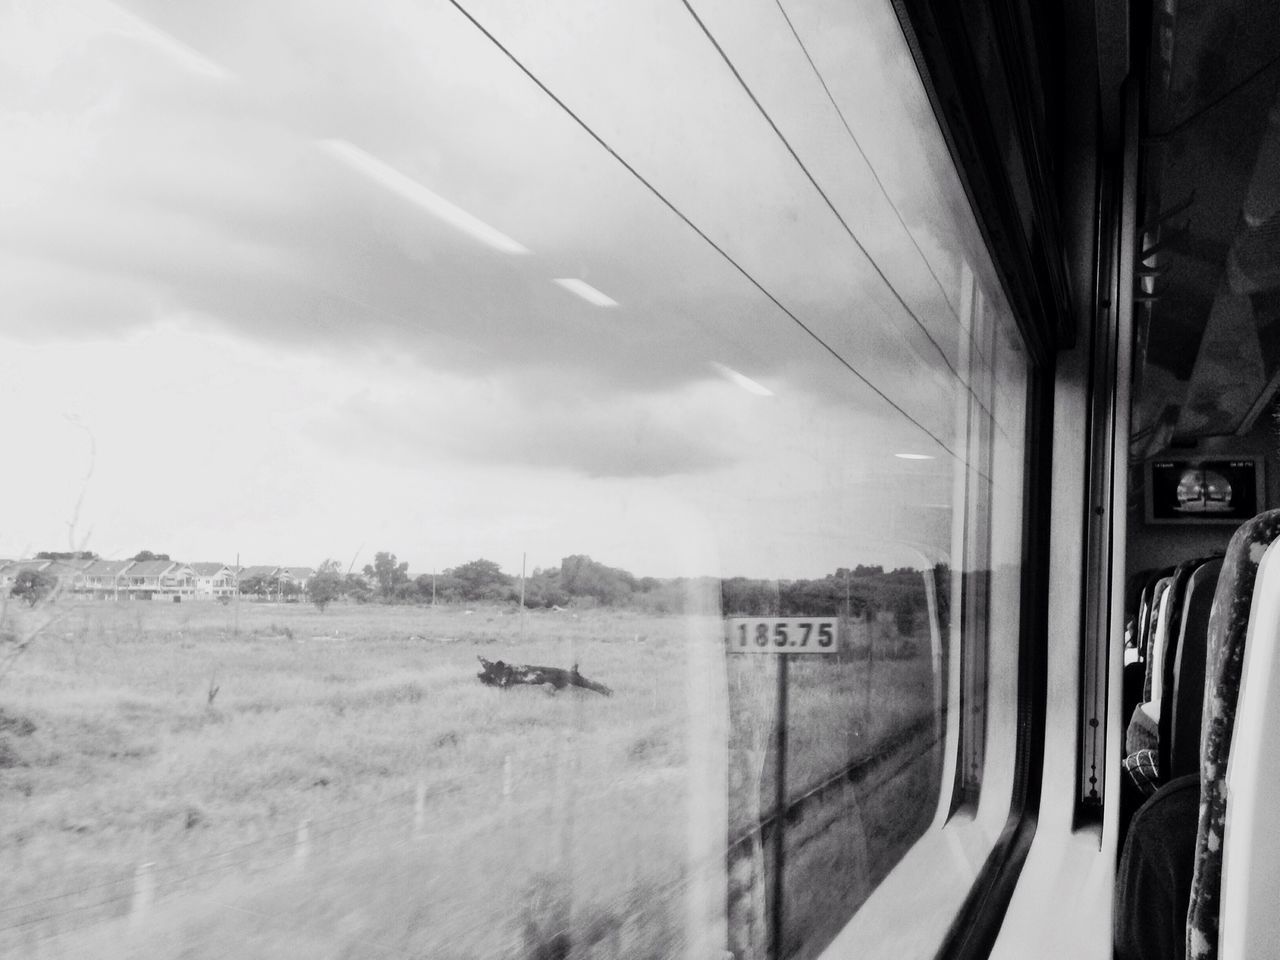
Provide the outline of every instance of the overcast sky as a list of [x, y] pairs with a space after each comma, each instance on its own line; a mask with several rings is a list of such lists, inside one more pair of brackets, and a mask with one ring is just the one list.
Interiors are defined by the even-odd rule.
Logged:
[[[961, 266], [967, 263], [989, 305], [999, 295], [891, 10], [879, 1], [786, 0], [803, 48], [773, 0], [698, 0], [699, 24], [679, 2], [471, 0], [465, 8], [636, 172], [629, 171], [447, 0], [229, 2], [207, 5], [76, 1], [4, 5], [0, 23], [0, 390], [6, 412], [0, 490], [0, 558], [82, 544], [109, 557], [161, 549], [187, 561], [311, 564], [330, 556], [360, 565], [391, 549], [419, 573], [486, 556], [513, 573], [581, 552], [641, 574], [813, 576], [853, 562], [920, 563], [922, 543], [945, 552], [953, 472], [966, 447], [956, 437], [957, 370], [964, 366]], [[1015, 434], [1022, 407], [1015, 382], [986, 401]], [[772, 130], [703, 30], [710, 31], [779, 129]], [[1019, 351], [1006, 317], [985, 353]]]

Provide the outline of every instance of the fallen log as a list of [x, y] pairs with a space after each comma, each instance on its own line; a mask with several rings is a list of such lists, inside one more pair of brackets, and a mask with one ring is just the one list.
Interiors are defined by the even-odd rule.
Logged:
[[482, 683], [504, 689], [516, 684], [539, 685], [548, 685], [555, 690], [561, 690], [568, 686], [577, 686], [607, 696], [612, 696], [612, 690], [606, 685], [587, 679], [579, 673], [577, 663], [569, 670], [554, 667], [508, 664], [501, 660], [494, 661], [478, 656], [483, 670], [477, 675]]

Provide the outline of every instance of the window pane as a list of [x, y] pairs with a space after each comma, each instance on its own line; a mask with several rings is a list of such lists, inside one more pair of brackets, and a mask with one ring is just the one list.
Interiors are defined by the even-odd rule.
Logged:
[[883, 0], [665, 4], [522, 3], [229, 1], [210, 8], [81, 0], [71, 5], [15, 5], [0, 16], [0, 125], [13, 148], [0, 155], [0, 380], [11, 411], [0, 500], [0, 850], [0, 955], [23, 957], [690, 957], [818, 954], [927, 831], [959, 818], [996, 837], [1011, 790], [1028, 360], [891, 9]]

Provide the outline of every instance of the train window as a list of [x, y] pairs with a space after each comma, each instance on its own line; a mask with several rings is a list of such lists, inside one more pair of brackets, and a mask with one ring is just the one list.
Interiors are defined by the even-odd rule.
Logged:
[[[897, 956], [931, 956], [1005, 824], [1014, 787], [1030, 359], [890, 3], [696, 0], [663, 5], [493, 0], [225, 2], [211, 8], [83, 0], [71, 5], [13, 5], [0, 20], [0, 126], [12, 148], [0, 153], [0, 389], [9, 409], [0, 495], [0, 846], [0, 954], [17, 957], [710, 957], [816, 957], [856, 918]], [[878, 924], [876, 895], [895, 877], [933, 904], [913, 929]]]

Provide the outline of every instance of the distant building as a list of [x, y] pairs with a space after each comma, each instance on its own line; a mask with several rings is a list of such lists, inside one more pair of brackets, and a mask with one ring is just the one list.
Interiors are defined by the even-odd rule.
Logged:
[[236, 590], [236, 570], [225, 564], [214, 562], [197, 562], [189, 565], [194, 574], [196, 599], [213, 599], [234, 597]]
[[80, 572], [76, 581], [76, 591], [87, 593], [98, 599], [117, 599], [128, 596], [128, 585], [124, 578], [127, 571], [138, 562], [131, 560], [95, 560]]
[[134, 561], [123, 575], [124, 585], [130, 599], [146, 600], [159, 599], [195, 599], [195, 573], [189, 565], [167, 560], [150, 560], [146, 561]]
[[281, 567], [277, 573], [282, 587], [287, 583], [291, 583], [297, 586], [301, 592], [305, 592], [310, 580], [314, 577], [316, 572], [314, 568], [306, 567]]

